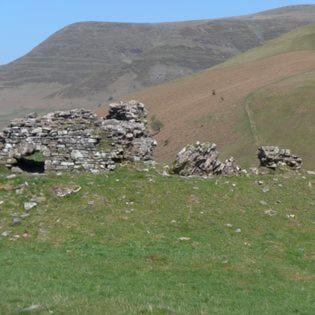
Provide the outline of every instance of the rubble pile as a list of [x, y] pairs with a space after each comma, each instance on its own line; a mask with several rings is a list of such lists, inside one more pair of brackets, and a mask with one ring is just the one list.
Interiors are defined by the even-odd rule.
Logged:
[[210, 143], [202, 143], [198, 142], [194, 145], [189, 145], [183, 148], [178, 154], [176, 159], [174, 163], [173, 170], [174, 173], [183, 176], [204, 176], [223, 175], [227, 176], [240, 174], [241, 170], [237, 165], [232, 157], [224, 162], [218, 160], [219, 153], [217, 150], [216, 144]]
[[293, 155], [289, 149], [282, 149], [276, 146], [262, 146], [258, 148], [258, 157], [260, 161], [260, 165], [274, 170], [282, 166], [288, 166], [289, 168], [296, 169], [296, 170], [301, 168], [302, 166], [302, 160], [300, 157]]

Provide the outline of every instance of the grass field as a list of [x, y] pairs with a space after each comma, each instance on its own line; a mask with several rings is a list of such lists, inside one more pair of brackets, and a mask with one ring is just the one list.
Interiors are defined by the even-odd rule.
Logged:
[[299, 28], [284, 35], [278, 38], [271, 40], [262, 46], [251, 49], [246, 52], [234, 57], [222, 64], [217, 66], [217, 67], [237, 65], [255, 61], [266, 58], [285, 53], [293, 51], [310, 51], [315, 50], [315, 24], [311, 24]]
[[273, 83], [252, 93], [247, 99], [248, 105], [253, 115], [259, 137], [259, 144], [271, 143], [289, 147], [294, 151], [305, 157], [305, 166], [311, 168], [315, 165], [315, 155], [314, 155], [315, 141], [315, 71], [310, 71]]
[[[38, 177], [22, 175], [8, 181], [3, 172], [0, 178], [0, 198], [3, 202], [0, 213], [0, 234], [10, 230], [12, 235], [0, 238], [0, 314], [13, 314], [33, 304], [43, 305], [40, 314], [243, 314], [314, 314], [315, 306], [314, 229], [315, 187], [315, 177], [305, 174], [285, 173], [272, 176], [202, 179], [186, 179], [174, 176], [162, 177], [156, 169], [140, 165], [132, 168], [123, 167], [108, 175], [68, 174], [61, 176], [50, 174]], [[24, 213], [23, 203], [31, 200], [35, 195], [39, 201], [38, 206], [30, 210], [30, 216], [24, 219], [21, 224], [12, 226], [12, 215], [19, 216]], [[53, 186], [79, 184], [83, 188], [75, 194], [62, 198], [53, 195]], [[30, 235], [26, 238], [20, 237], [26, 229]], [[27, 181], [28, 185], [19, 186]]]

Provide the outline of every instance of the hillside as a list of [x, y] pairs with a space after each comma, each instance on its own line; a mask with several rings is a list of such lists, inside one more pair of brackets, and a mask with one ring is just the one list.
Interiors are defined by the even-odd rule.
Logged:
[[315, 5], [288, 7], [264, 12], [248, 16], [210, 20], [155, 24], [143, 24], [84, 22], [70, 25], [54, 34], [25, 56], [7, 65], [0, 67], [0, 91], [1, 125], [11, 117], [35, 110], [44, 111], [49, 109], [97, 106], [107, 100], [121, 97], [142, 89], [197, 72], [218, 64], [238, 54], [298, 27], [315, 21]]
[[[0, 174], [0, 197], [1, 201], [0, 224], [0, 314], [26, 314], [31, 305], [42, 314], [240, 314], [312, 314], [314, 309], [314, 259], [312, 255], [314, 247], [313, 218], [315, 177], [305, 174], [290, 173], [259, 177], [254, 176], [228, 178], [220, 177], [210, 180], [181, 178], [174, 176], [167, 177], [159, 175], [160, 170], [140, 165], [133, 169], [122, 168], [107, 175], [100, 175], [65, 173], [61, 176], [53, 174], [37, 177], [21, 175], [12, 180], [5, 179], [5, 174]], [[81, 190], [72, 195], [61, 198], [54, 195], [55, 187], [66, 187], [70, 185], [79, 185]], [[38, 204], [26, 213], [24, 203], [35, 199]], [[21, 223], [12, 226], [12, 219], [22, 217]]]
[[158, 121], [163, 128], [156, 136], [159, 142], [157, 153], [158, 160], [167, 161], [174, 159], [178, 151], [188, 143], [198, 141], [215, 141], [222, 150], [224, 155], [234, 155], [242, 165], [249, 166], [255, 161], [248, 157], [254, 157], [257, 146], [263, 144], [277, 145], [290, 148], [303, 157], [307, 167], [315, 168], [314, 150], [315, 144], [315, 108], [314, 104], [315, 64], [314, 40], [315, 36], [315, 24], [301, 28], [272, 41], [263, 46], [249, 51], [228, 61], [223, 64], [197, 74], [139, 92], [127, 97], [138, 99], [148, 105], [154, 121]]

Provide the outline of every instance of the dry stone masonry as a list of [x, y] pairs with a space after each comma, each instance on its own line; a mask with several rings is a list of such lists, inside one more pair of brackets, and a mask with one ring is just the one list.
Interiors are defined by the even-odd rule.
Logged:
[[292, 155], [289, 149], [282, 149], [276, 146], [262, 146], [258, 148], [258, 157], [260, 161], [260, 165], [274, 170], [282, 166], [287, 166], [291, 168], [296, 170], [301, 168], [302, 166], [302, 160], [299, 156]]
[[184, 176], [203, 176], [222, 175], [226, 176], [231, 175], [235, 175], [240, 174], [241, 170], [236, 164], [233, 158], [228, 159], [224, 162], [220, 162], [218, 159], [219, 153], [216, 144], [210, 143], [202, 143], [198, 142], [194, 145], [189, 145], [183, 148], [178, 154], [176, 159], [174, 163], [173, 169], [174, 173]]
[[[156, 143], [148, 134], [146, 127], [147, 112], [143, 104], [134, 101], [124, 103], [112, 104], [108, 115], [105, 119], [100, 117], [88, 110], [80, 109], [53, 112], [42, 116], [35, 114], [30, 114], [26, 118], [13, 120], [10, 124], [0, 135], [0, 162], [9, 168], [33, 171], [55, 170], [53, 171], [81, 169], [93, 172], [97, 172], [114, 169], [117, 162], [126, 160], [135, 161], [151, 160]], [[43, 156], [43, 161], [32, 160], [32, 157], [39, 153]]]

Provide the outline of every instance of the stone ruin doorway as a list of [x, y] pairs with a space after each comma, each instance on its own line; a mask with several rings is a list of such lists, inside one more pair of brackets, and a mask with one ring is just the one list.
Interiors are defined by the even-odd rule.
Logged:
[[45, 161], [42, 152], [38, 151], [34, 151], [32, 154], [28, 155], [18, 158], [16, 158], [17, 162], [12, 166], [20, 168], [23, 171], [29, 173], [44, 173], [45, 171]]

